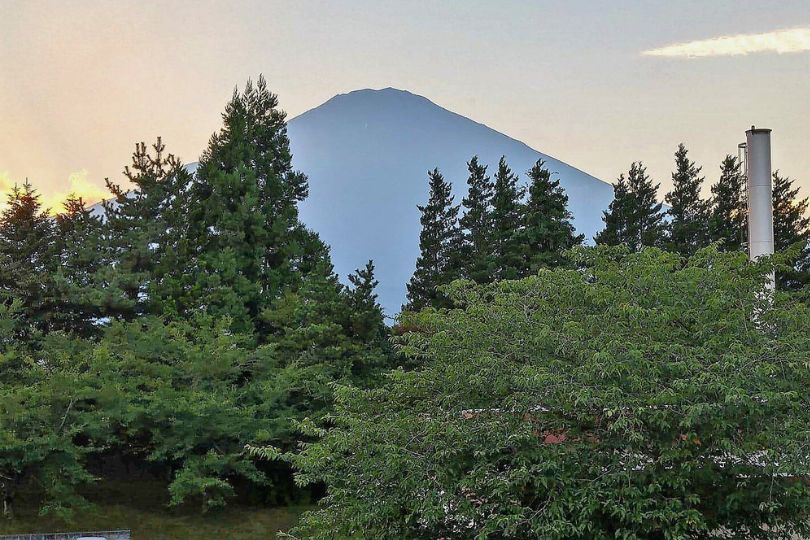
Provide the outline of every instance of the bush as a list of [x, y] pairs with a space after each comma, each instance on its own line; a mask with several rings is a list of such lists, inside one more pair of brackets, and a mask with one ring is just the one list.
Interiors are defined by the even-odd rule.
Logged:
[[398, 338], [402, 352], [425, 366], [412, 372], [394, 371], [385, 387], [367, 390], [340, 388], [335, 419], [322, 438], [285, 457], [297, 466], [299, 483], [325, 482], [328, 490], [322, 509], [308, 514], [294, 534], [315, 538], [784, 538], [809, 532], [810, 491], [807, 481], [809, 434], [807, 392], [810, 382], [810, 311], [786, 294], [762, 295], [771, 263], [748, 264], [743, 254], [704, 249], [687, 261], [652, 248], [632, 255], [622, 248], [578, 248], [571, 254], [580, 269], [544, 271], [530, 278], [487, 285], [456, 281], [446, 291], [458, 308], [403, 315], [403, 324], [412, 330]]

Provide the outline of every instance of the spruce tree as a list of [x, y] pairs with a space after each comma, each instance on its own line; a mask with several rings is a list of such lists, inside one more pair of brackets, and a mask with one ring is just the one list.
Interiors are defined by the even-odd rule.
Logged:
[[652, 180], [647, 174], [644, 166], [639, 162], [631, 166], [628, 176], [628, 188], [631, 193], [628, 215], [630, 216], [628, 231], [630, 240], [630, 247], [635, 251], [645, 247], [658, 247], [662, 245], [665, 239], [666, 228], [664, 222], [664, 216], [661, 210], [663, 205], [657, 201], [657, 194], [660, 184], [653, 184]]
[[543, 160], [539, 159], [527, 173], [529, 178], [528, 199], [524, 209], [524, 227], [522, 232], [524, 253], [524, 266], [520, 277], [536, 273], [540, 268], [553, 268], [568, 263], [562, 252], [580, 243], [584, 240], [584, 235], [576, 235], [574, 227], [571, 222], [572, 214], [567, 208], [568, 198], [558, 179], [552, 179], [552, 174], [545, 165]]
[[742, 173], [740, 164], [737, 158], [727, 154], [721, 165], [721, 174], [718, 182], [711, 187], [712, 196], [708, 227], [709, 239], [713, 242], [718, 242], [721, 249], [725, 251], [737, 251], [742, 249], [747, 240], [747, 211], [745, 197], [745, 179]]
[[492, 247], [491, 209], [494, 185], [487, 173], [487, 167], [479, 163], [476, 155], [467, 163], [469, 174], [467, 182], [468, 190], [467, 196], [463, 198], [462, 205], [465, 210], [459, 222], [463, 238], [460, 267], [461, 273], [466, 278], [482, 283], [490, 281], [492, 273]]
[[55, 215], [54, 223], [56, 232], [55, 247], [55, 256], [58, 261], [58, 268], [54, 274], [55, 288], [59, 297], [59, 306], [54, 323], [56, 328], [82, 336], [88, 337], [98, 333], [97, 322], [105, 315], [102, 302], [104, 284], [98, 281], [99, 276], [103, 275], [111, 261], [105, 259], [102, 238], [104, 224], [100, 218], [92, 214], [81, 197], [70, 195], [64, 203], [62, 212]]
[[193, 282], [183, 302], [185, 309], [201, 309], [217, 317], [230, 317], [236, 331], [252, 332], [260, 314], [290, 287], [296, 288], [303, 274], [329, 258], [327, 249], [318, 238], [300, 223], [297, 204], [308, 194], [307, 178], [292, 168], [285, 113], [279, 109], [277, 96], [269, 91], [262, 76], [255, 85], [249, 81], [242, 93], [235, 91], [223, 114], [223, 127], [213, 136], [200, 160], [200, 165], [190, 191], [189, 222], [189, 244], [195, 248], [188, 270]]
[[605, 224], [605, 228], [596, 234], [594, 239], [597, 244], [616, 245], [625, 244], [630, 245], [629, 230], [629, 219], [628, 212], [630, 204], [629, 198], [631, 197], [626, 179], [623, 172], [613, 184], [614, 196], [609, 206], [608, 210], [603, 211], [603, 220]]
[[666, 245], [669, 250], [685, 256], [691, 256], [699, 249], [708, 243], [708, 232], [709, 202], [701, 199], [700, 192], [704, 178], [700, 176], [701, 168], [688, 158], [688, 151], [682, 142], [675, 153], [676, 169], [672, 174], [673, 189], [666, 195], [665, 200], [670, 206], [668, 213], [671, 218], [668, 226], [669, 232]]
[[660, 247], [665, 239], [665, 225], [663, 221], [662, 204], [657, 202], [656, 195], [660, 184], [654, 184], [646, 172], [646, 167], [640, 162], [633, 162], [626, 178], [622, 174], [614, 185], [614, 200], [603, 217], [607, 227], [595, 237], [596, 242], [611, 245], [625, 244], [633, 251], [638, 251], [645, 247]]
[[53, 221], [47, 210], [43, 209], [40, 195], [27, 180], [22, 186], [15, 185], [7, 196], [6, 206], [0, 215], [0, 303], [11, 305], [15, 300], [20, 303], [24, 319], [26, 323], [22, 331], [27, 335], [37, 331], [47, 332], [51, 329], [54, 315], [59, 308], [53, 282], [53, 273], [57, 265], [54, 247], [55, 238]]
[[799, 199], [799, 187], [793, 187], [794, 181], [788, 177], [780, 175], [778, 170], [773, 173], [773, 187], [772, 191], [775, 250], [783, 250], [796, 244], [800, 245], [800, 253], [793, 270], [788, 272], [781, 272], [777, 277], [780, 287], [792, 290], [797, 290], [810, 283], [810, 216], [808, 212], [809, 198]]
[[491, 221], [493, 261], [494, 261], [493, 278], [498, 279], [515, 279], [519, 276], [522, 266], [522, 252], [520, 235], [522, 231], [522, 200], [526, 190], [518, 184], [518, 175], [514, 174], [507, 164], [505, 156], [501, 156], [494, 182], [494, 192], [492, 200], [492, 216]]
[[420, 254], [416, 262], [416, 269], [407, 287], [408, 310], [417, 311], [429, 306], [438, 308], [449, 306], [448, 299], [436, 288], [449, 283], [459, 275], [454, 263], [454, 258], [460, 247], [460, 234], [458, 224], [459, 207], [453, 204], [451, 183], [445, 181], [438, 169], [428, 172], [430, 193], [428, 203], [418, 207], [421, 213]]

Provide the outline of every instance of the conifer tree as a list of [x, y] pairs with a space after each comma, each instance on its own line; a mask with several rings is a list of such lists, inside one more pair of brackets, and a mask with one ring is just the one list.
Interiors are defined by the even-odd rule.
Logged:
[[596, 236], [596, 242], [611, 245], [625, 244], [633, 251], [638, 251], [645, 247], [660, 247], [665, 239], [665, 224], [663, 223], [662, 204], [657, 202], [656, 195], [660, 184], [654, 184], [646, 172], [646, 167], [640, 162], [633, 162], [626, 178], [622, 174], [614, 186], [614, 199], [603, 218], [607, 227]]
[[671, 217], [668, 227], [669, 231], [667, 242], [667, 248], [684, 256], [691, 256], [700, 248], [705, 246], [708, 242], [708, 232], [709, 202], [701, 199], [700, 192], [704, 178], [700, 176], [701, 168], [688, 158], [688, 151], [682, 142], [675, 153], [676, 169], [672, 174], [673, 189], [666, 195], [665, 200], [670, 206], [668, 213]]
[[742, 173], [740, 164], [737, 158], [727, 154], [721, 165], [721, 174], [718, 182], [711, 187], [712, 196], [708, 226], [709, 239], [713, 242], [718, 242], [723, 251], [737, 251], [742, 249], [747, 237], [747, 223], [745, 193], [745, 179]]
[[53, 222], [48, 211], [43, 209], [40, 195], [27, 180], [22, 186], [15, 185], [7, 197], [6, 206], [0, 215], [0, 303], [9, 305], [16, 299], [20, 304], [26, 324], [22, 330], [27, 334], [33, 331], [49, 331], [53, 317], [58, 307], [53, 284], [53, 273], [55, 269], [54, 244], [55, 239]]
[[114, 198], [104, 203], [106, 216], [103, 241], [107, 256], [113, 263], [102, 270], [97, 280], [108, 292], [103, 299], [103, 310], [111, 316], [129, 319], [145, 313], [176, 314], [172, 300], [167, 301], [167, 284], [182, 273], [184, 257], [189, 255], [186, 243], [186, 198], [191, 176], [178, 158], [165, 152], [165, 146], [159, 137], [150, 151], [143, 142], [136, 144], [131, 165], [124, 168], [124, 174], [133, 188], [126, 189], [108, 179], [106, 183]]
[[794, 180], [786, 176], [781, 176], [778, 170], [773, 173], [773, 188], [772, 193], [774, 225], [774, 238], [776, 250], [783, 250], [798, 243], [801, 250], [793, 271], [780, 273], [777, 277], [780, 287], [795, 290], [799, 289], [810, 283], [810, 216], [808, 212], [809, 198], [799, 199], [799, 187], [793, 187]]
[[490, 281], [492, 270], [492, 248], [491, 209], [494, 185], [487, 173], [487, 167], [479, 163], [476, 155], [467, 163], [469, 174], [467, 182], [468, 190], [467, 196], [463, 198], [462, 205], [465, 210], [459, 222], [463, 238], [460, 267], [461, 273], [464, 277], [481, 283]]
[[102, 292], [103, 285], [96, 280], [102, 275], [110, 261], [105, 259], [102, 243], [103, 225], [101, 218], [93, 215], [81, 197], [70, 195], [63, 204], [63, 211], [55, 215], [54, 223], [56, 233], [55, 246], [55, 256], [58, 261], [58, 267], [54, 274], [55, 288], [59, 297], [59, 307], [55, 315], [54, 327], [85, 337], [97, 334], [96, 320], [105, 315], [103, 311]]
[[504, 155], [499, 160], [498, 170], [495, 176], [492, 203], [491, 233], [493, 238], [492, 245], [494, 265], [492, 278], [499, 279], [516, 279], [522, 267], [522, 252], [520, 235], [522, 230], [522, 200], [526, 190], [518, 184], [518, 175], [514, 174], [507, 164]]
[[541, 268], [552, 268], [568, 263], [562, 252], [582, 242], [585, 236], [575, 234], [575, 229], [571, 222], [572, 214], [567, 208], [568, 198], [558, 179], [552, 179], [552, 175], [541, 158], [527, 173], [529, 178], [528, 199], [524, 209], [523, 247], [525, 251], [525, 261], [521, 277], [535, 273]]
[[628, 215], [630, 195], [626, 179], [623, 172], [613, 184], [614, 196], [609, 206], [608, 210], [603, 211], [603, 220], [605, 224], [605, 228], [596, 234], [594, 239], [597, 244], [613, 245], [630, 244], [629, 231], [629, 217]]
[[249, 81], [242, 93], [235, 91], [223, 115], [223, 128], [212, 137], [203, 155], [190, 193], [189, 224], [189, 242], [195, 249], [189, 266], [193, 284], [184, 302], [186, 309], [201, 309], [217, 317], [230, 317], [234, 330], [252, 332], [259, 315], [281, 296], [288, 287], [296, 287], [302, 274], [328, 258], [328, 252], [320, 240], [299, 222], [297, 204], [308, 195], [307, 178], [292, 168], [285, 113], [279, 109], [277, 96], [269, 91], [262, 76], [255, 85]]
[[417, 311], [429, 306], [436, 307], [448, 307], [448, 299], [436, 288], [447, 283], [459, 276], [453, 260], [460, 247], [460, 234], [458, 224], [459, 207], [453, 204], [453, 197], [451, 193], [451, 184], [445, 180], [437, 168], [428, 173], [430, 190], [428, 204], [418, 207], [421, 213], [420, 254], [416, 262], [416, 269], [407, 287], [408, 310]]

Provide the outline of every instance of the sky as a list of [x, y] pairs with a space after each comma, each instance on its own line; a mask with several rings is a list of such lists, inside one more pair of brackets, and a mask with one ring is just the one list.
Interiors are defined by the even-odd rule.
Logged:
[[71, 191], [93, 201], [105, 196], [104, 177], [120, 182], [135, 143], [162, 137], [167, 149], [189, 162], [196, 161], [211, 134], [219, 127], [221, 112], [234, 88], [262, 72], [291, 118], [338, 94], [361, 88], [395, 87], [425, 96], [441, 106], [485, 124], [609, 182], [636, 160], [643, 160], [665, 194], [669, 186], [675, 147], [683, 141], [711, 183], [716, 180], [723, 155], [734, 152], [750, 125], [773, 128], [773, 166], [797, 180], [805, 195], [810, 194], [810, 0], [623, 1], [388, 1], [384, 0], [276, 1], [34, 1], [0, 0], [0, 192], [28, 178], [42, 193], [47, 205], [56, 206]]

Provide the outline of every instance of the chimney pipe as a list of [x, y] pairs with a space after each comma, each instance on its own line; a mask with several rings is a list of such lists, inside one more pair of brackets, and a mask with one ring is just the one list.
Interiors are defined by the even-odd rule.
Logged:
[[762, 256], [774, 254], [773, 212], [772, 193], [772, 179], [770, 129], [752, 128], [746, 132], [746, 149], [747, 153], [746, 166], [748, 210], [748, 239], [749, 257], [752, 261]]

